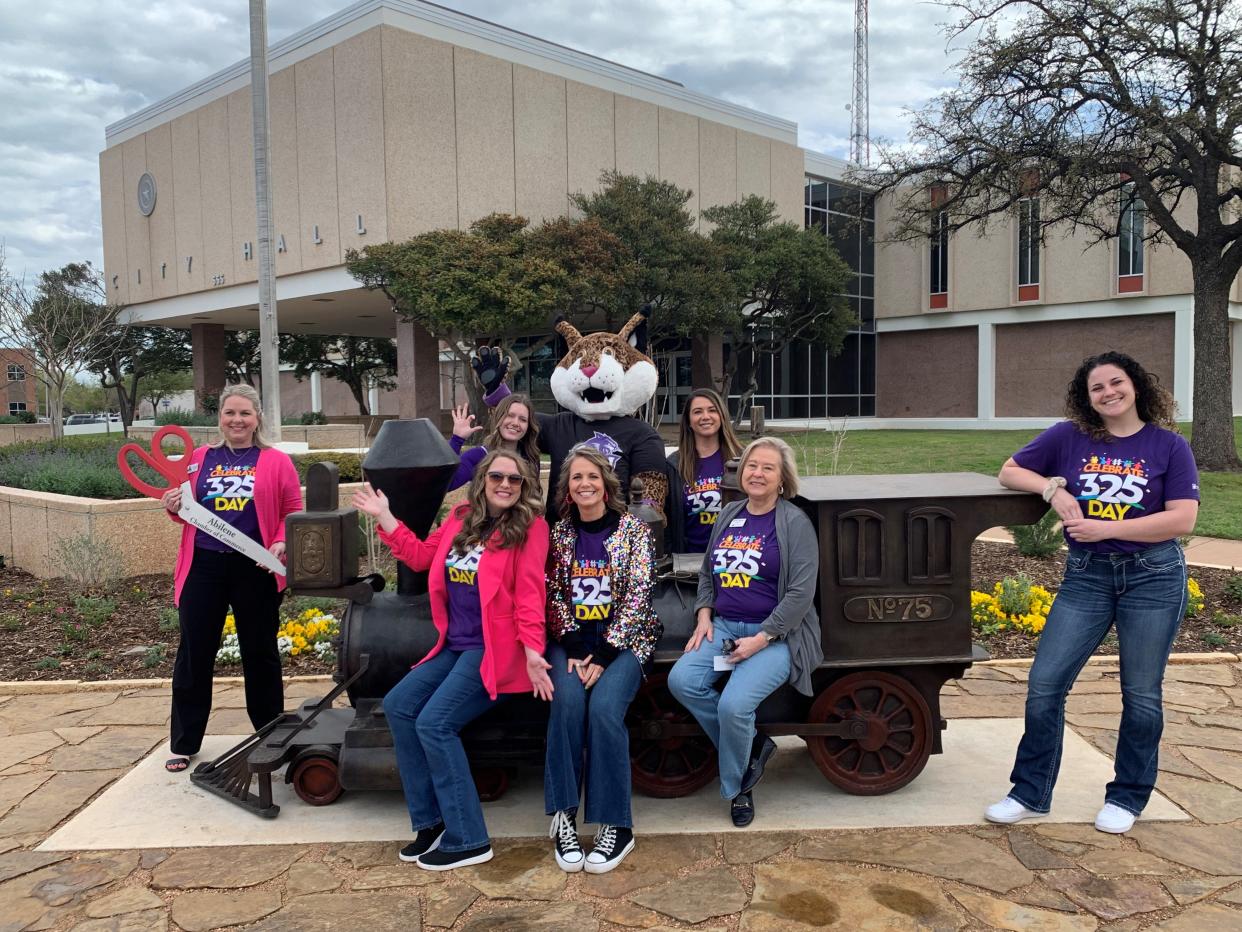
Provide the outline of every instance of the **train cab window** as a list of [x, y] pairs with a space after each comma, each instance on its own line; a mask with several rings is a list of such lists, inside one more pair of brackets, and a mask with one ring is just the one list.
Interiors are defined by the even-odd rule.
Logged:
[[912, 584], [921, 583], [950, 583], [953, 578], [952, 555], [952, 534], [954, 514], [943, 508], [930, 506], [914, 509], [907, 513], [907, 581]]
[[884, 574], [884, 543], [885, 523], [883, 515], [868, 509], [855, 509], [838, 515], [837, 529], [838, 580], [841, 585], [872, 585], [882, 581]]

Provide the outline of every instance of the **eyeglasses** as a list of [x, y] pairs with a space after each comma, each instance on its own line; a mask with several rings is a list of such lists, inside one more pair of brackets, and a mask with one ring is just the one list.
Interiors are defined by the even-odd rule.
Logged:
[[519, 474], [511, 474], [492, 471], [488, 471], [486, 475], [487, 480], [495, 485], [508, 485], [521, 486], [524, 481], [524, 477]]

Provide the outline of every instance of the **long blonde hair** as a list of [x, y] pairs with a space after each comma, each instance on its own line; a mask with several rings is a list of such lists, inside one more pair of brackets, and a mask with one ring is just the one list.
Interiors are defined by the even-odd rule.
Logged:
[[[260, 395], [252, 386], [242, 383], [225, 386], [219, 393], [218, 398], [217, 420], [227, 398], [232, 397], [240, 397], [246, 400], [254, 407], [257, 418], [257, 425], [253, 438], [253, 445], [260, 449], [272, 447], [272, 442], [266, 433], [263, 409]], [[211, 446], [218, 447], [225, 444], [225, 439], [222, 434]]]
[[[452, 550], [463, 555], [481, 542], [488, 541], [494, 542], [497, 549], [511, 549], [520, 546], [525, 540], [532, 524], [543, 512], [542, 496], [532, 467], [521, 455], [505, 450], [490, 451], [477, 466], [467, 492], [466, 501], [456, 507], [454, 513], [462, 522], [462, 527], [452, 541]], [[486, 474], [498, 458], [506, 458], [514, 462], [523, 479], [519, 495], [513, 506], [494, 519], [489, 515], [486, 498]]]

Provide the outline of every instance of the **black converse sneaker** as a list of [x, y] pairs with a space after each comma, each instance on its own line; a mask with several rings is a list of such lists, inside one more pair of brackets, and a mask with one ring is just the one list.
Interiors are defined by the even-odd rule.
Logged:
[[587, 856], [585, 863], [585, 872], [593, 874], [605, 874], [618, 866], [635, 846], [635, 841], [631, 827], [604, 825], [596, 833], [593, 850]]
[[416, 862], [420, 868], [432, 871], [444, 871], [466, 866], [483, 863], [489, 861], [493, 858], [493, 851], [489, 843], [479, 847], [461, 851], [449, 852], [439, 848], [420, 856]]
[[548, 836], [554, 840], [554, 853], [557, 864], [566, 872], [577, 872], [583, 869], [585, 857], [580, 845], [576, 827], [575, 814], [569, 811], [558, 811], [553, 817]]
[[403, 847], [399, 853], [400, 860], [407, 862], [414, 862], [421, 856], [437, 848], [445, 831], [444, 823], [438, 823], [437, 825], [419, 830], [414, 841]]

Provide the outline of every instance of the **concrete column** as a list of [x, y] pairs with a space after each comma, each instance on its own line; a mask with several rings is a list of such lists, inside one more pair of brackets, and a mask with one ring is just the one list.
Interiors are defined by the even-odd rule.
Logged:
[[692, 337], [691, 341], [693, 389], [708, 387], [719, 389], [719, 381], [724, 369], [723, 350], [723, 336], [717, 332], [705, 335]]
[[398, 360], [397, 375], [398, 415], [403, 419], [426, 417], [439, 424], [441, 420], [439, 362], [439, 342], [422, 326], [399, 318], [396, 325], [397, 355]]
[[321, 374], [317, 371], [311, 373], [310, 380], [310, 390], [311, 394], [310, 409], [312, 411], [318, 412], [323, 410], [322, 401], [322, 397]]
[[205, 393], [217, 393], [226, 385], [225, 346], [226, 335], [224, 326], [220, 324], [191, 324], [193, 376], [196, 408], [203, 410], [201, 400]]
[[985, 323], [978, 326], [977, 343], [977, 418], [981, 420], [991, 420], [995, 418], [995, 387], [996, 379], [995, 324]]
[[1193, 300], [1188, 299], [1185, 305], [1177, 309], [1174, 316], [1174, 354], [1173, 393], [1178, 409], [1178, 418], [1189, 421], [1193, 419], [1194, 363], [1194, 317]]
[[373, 414], [378, 414], [380, 392], [378, 387], [372, 381], [369, 385], [367, 393], [367, 400], [368, 410]]

